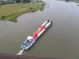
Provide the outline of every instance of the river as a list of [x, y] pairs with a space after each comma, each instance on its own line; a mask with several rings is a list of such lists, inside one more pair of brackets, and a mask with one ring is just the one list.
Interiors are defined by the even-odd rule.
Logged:
[[52, 0], [44, 0], [47, 4], [45, 5], [47, 5], [43, 11], [38, 11], [33, 13], [33, 12], [26, 14], [23, 15], [17, 18], [18, 22], [2, 21], [0, 21], [0, 53], [4, 53], [15, 54], [20, 50], [20, 46], [23, 41], [25, 40], [28, 35], [32, 35], [32, 34], [35, 30], [39, 28], [39, 27], [44, 21], [49, 19], [53, 21], [53, 25], [48, 29], [44, 35], [42, 35], [33, 47], [24, 53], [24, 55], [44, 57], [54, 57], [60, 59], [79, 59], [79, 8], [75, 3], [71, 2], [58, 1]]

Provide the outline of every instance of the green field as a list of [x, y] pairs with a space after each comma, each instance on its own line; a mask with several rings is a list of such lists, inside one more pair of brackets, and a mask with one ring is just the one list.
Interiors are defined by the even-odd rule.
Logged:
[[42, 10], [44, 6], [44, 3], [42, 2], [37, 2], [35, 3], [29, 3], [25, 4], [21, 3], [15, 4], [11, 4], [1, 5], [0, 8], [0, 20], [6, 20], [13, 21], [17, 21], [16, 18], [21, 15], [25, 13], [32, 12], [39, 10]]

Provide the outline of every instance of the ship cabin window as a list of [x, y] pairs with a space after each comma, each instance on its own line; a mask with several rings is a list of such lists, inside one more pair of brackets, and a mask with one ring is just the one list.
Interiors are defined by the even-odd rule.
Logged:
[[25, 40], [27, 41], [22, 44], [26, 46], [26, 47], [30, 45], [31, 44], [33, 40], [31, 39], [27, 40]]

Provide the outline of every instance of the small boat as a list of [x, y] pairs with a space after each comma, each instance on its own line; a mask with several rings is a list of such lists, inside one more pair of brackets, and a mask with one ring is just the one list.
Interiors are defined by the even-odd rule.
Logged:
[[46, 30], [52, 23], [52, 21], [48, 20], [46, 21], [34, 32], [32, 36], [28, 36], [26, 40], [25, 40], [21, 46], [21, 49], [26, 50], [28, 50], [37, 40]]

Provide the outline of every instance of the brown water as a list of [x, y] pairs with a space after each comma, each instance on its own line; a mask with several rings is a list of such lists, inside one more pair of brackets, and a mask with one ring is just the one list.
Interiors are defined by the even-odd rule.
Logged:
[[45, 7], [44, 11], [38, 11], [34, 13], [31, 13], [25, 14], [17, 18], [18, 22], [2, 21], [0, 21], [0, 53], [10, 53], [15, 54], [20, 50], [20, 46], [23, 41], [25, 40], [28, 35], [32, 35], [32, 34], [44, 21], [49, 19], [50, 18], [53, 22], [54, 23], [46, 32], [43, 36], [41, 36], [37, 42], [31, 49], [24, 53], [24, 54], [33, 56], [46, 57], [55, 57], [61, 59], [79, 59], [79, 7], [74, 3], [58, 1], [50, 0], [45, 0], [45, 1], [47, 4], [46, 9]]

